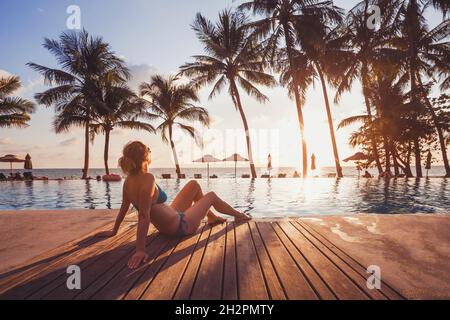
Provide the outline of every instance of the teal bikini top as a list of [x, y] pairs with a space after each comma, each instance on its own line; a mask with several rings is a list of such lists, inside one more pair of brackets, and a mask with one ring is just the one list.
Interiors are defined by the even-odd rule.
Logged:
[[159, 198], [158, 196], [157, 204], [162, 204], [166, 202], [168, 197], [167, 196], [167, 195], [164, 190], [163, 190], [158, 186], [160, 185], [156, 185], [158, 189], [159, 193]]

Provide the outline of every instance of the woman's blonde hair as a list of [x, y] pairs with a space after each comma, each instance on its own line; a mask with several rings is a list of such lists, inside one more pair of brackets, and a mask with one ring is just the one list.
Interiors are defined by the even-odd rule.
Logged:
[[144, 171], [144, 164], [149, 162], [150, 156], [150, 149], [146, 145], [139, 141], [132, 142], [128, 142], [123, 149], [123, 155], [118, 162], [119, 166], [126, 175], [132, 175], [137, 174]]

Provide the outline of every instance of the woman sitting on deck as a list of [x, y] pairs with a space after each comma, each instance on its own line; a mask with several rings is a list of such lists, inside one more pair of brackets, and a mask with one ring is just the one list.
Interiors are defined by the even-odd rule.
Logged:
[[127, 264], [131, 269], [135, 269], [143, 262], [147, 262], [148, 256], [145, 245], [150, 223], [154, 225], [160, 232], [172, 236], [183, 236], [195, 234], [202, 220], [207, 217], [209, 224], [222, 223], [227, 220], [215, 215], [210, 209], [212, 207], [222, 214], [233, 216], [236, 221], [250, 220], [248, 216], [234, 209], [220, 198], [213, 191], [204, 195], [200, 186], [196, 181], [190, 181], [175, 198], [170, 206], [166, 205], [167, 196], [163, 190], [156, 184], [154, 176], [148, 172], [148, 167], [151, 162], [150, 149], [141, 142], [136, 141], [126, 145], [123, 150], [123, 155], [119, 160], [119, 165], [127, 177], [124, 183], [122, 204], [113, 230], [102, 233], [98, 236], [108, 237], [116, 235], [123, 220], [131, 204], [138, 210], [139, 214], [137, 232], [136, 251]]

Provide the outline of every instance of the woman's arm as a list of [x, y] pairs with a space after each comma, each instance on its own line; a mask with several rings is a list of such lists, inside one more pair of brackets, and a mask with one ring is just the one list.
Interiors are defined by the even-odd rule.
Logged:
[[147, 263], [148, 255], [145, 250], [147, 237], [150, 224], [150, 215], [153, 202], [153, 198], [155, 194], [155, 180], [152, 175], [148, 175], [141, 192], [139, 199], [139, 214], [137, 231], [136, 252], [130, 259], [128, 263], [129, 268], [134, 269], [138, 267], [142, 262]]
[[102, 232], [97, 235], [97, 237], [112, 237], [116, 235], [117, 234], [121, 224], [123, 221], [130, 207], [131, 203], [128, 197], [126, 192], [125, 183], [123, 187], [122, 198], [122, 204], [116, 219], [115, 224], [112, 231], [108, 231]]

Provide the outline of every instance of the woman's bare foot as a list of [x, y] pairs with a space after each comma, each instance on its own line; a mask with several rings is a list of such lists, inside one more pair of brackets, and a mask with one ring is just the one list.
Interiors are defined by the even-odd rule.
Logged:
[[227, 220], [214, 214], [210, 211], [207, 216], [207, 220], [209, 225], [221, 224], [226, 222]]
[[238, 214], [240, 215], [235, 216], [234, 221], [237, 222], [244, 222], [248, 221], [252, 219], [251, 216], [249, 216], [243, 213]]

